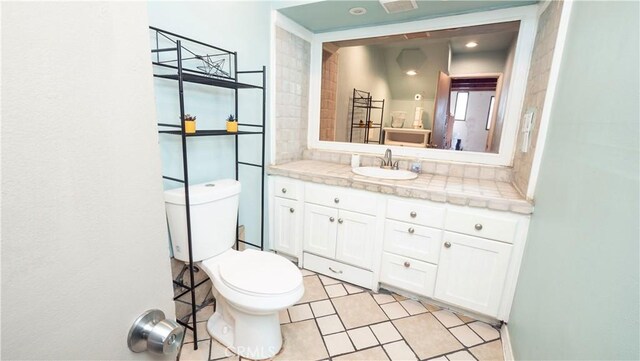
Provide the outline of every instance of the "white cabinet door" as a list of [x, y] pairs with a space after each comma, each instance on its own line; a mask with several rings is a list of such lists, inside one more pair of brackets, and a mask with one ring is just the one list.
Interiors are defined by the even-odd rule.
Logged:
[[335, 258], [349, 264], [367, 269], [371, 269], [372, 265], [372, 255], [374, 246], [376, 217], [358, 213], [341, 210], [339, 212], [336, 248]]
[[445, 232], [438, 268], [434, 298], [488, 315], [497, 316], [502, 294], [512, 246], [508, 244], [449, 232]]
[[331, 258], [335, 257], [338, 211], [336, 209], [307, 203], [306, 202], [304, 216], [304, 250], [310, 253]]
[[279, 197], [274, 197], [274, 222], [273, 220], [274, 232], [273, 249], [279, 252], [285, 253], [293, 256], [297, 256], [297, 245], [300, 240], [301, 234], [302, 214], [301, 209], [298, 209], [298, 202], [296, 201]]

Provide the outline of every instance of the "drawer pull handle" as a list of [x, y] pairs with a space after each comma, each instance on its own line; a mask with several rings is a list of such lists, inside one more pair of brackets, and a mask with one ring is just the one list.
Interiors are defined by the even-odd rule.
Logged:
[[335, 218], [333, 217], [331, 217], [329, 218], [330, 222], [334, 222], [335, 220]]
[[330, 268], [328, 269], [334, 273], [338, 274], [342, 274], [344, 272], [341, 270], [337, 270], [339, 271], [334, 270], [332, 267], [328, 267]]
[[341, 218], [339, 218], [338, 221], [339, 224], [342, 224], [343, 223], [343, 219]]
[[294, 213], [295, 209], [294, 211], [294, 208], [290, 208], [289, 212], [290, 210], [290, 213]]
[[410, 266], [410, 262], [406, 261], [404, 263], [404, 267], [409, 268]]
[[411, 211], [413, 212], [410, 212], [410, 216], [411, 218], [415, 218], [417, 215], [417, 213], [415, 211]]
[[451, 247], [451, 243], [447, 241], [447, 242], [444, 243], [444, 247], [446, 248], [450, 248]]
[[474, 225], [475, 229], [479, 231], [483, 229], [483, 225], [479, 223], [478, 223]]
[[334, 203], [338, 204], [340, 200], [338, 200], [340, 199], [336, 197], [335, 199], [334, 197]]
[[414, 228], [409, 228], [408, 231], [411, 235], [412, 234], [414, 233]]
[[281, 190], [283, 194], [287, 192], [287, 189], [286, 188], [282, 188]]

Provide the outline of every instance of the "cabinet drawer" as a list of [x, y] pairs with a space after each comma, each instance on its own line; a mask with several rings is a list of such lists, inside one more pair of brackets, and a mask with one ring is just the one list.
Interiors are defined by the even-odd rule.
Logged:
[[429, 297], [433, 297], [437, 271], [437, 266], [405, 257], [383, 252], [380, 277], [381, 282], [385, 283], [392, 286], [409, 291], [413, 293]]
[[431, 263], [437, 264], [441, 247], [442, 234], [443, 230], [426, 227], [390, 220], [386, 220], [385, 224], [384, 239], [384, 250], [400, 255]]
[[513, 243], [517, 227], [517, 220], [498, 216], [491, 216], [481, 215], [469, 212], [454, 210], [449, 210], [445, 222], [445, 229], [452, 231], [469, 235], [491, 239], [509, 243]]
[[301, 187], [300, 183], [294, 180], [285, 179], [281, 178], [276, 178], [274, 181], [274, 190], [275, 196], [294, 200], [298, 200], [302, 193], [300, 189]]
[[339, 262], [307, 253], [304, 253], [304, 260], [303, 264], [304, 268], [309, 270], [351, 283], [371, 290], [373, 277], [372, 272], [368, 271]]
[[442, 227], [444, 219], [444, 207], [437, 207], [422, 203], [390, 199], [387, 205], [387, 218], [412, 223], [419, 225], [440, 228]]
[[305, 201], [308, 202], [366, 214], [374, 215], [377, 210], [377, 198], [375, 194], [368, 193], [352, 189], [343, 188], [314, 184], [305, 184]]

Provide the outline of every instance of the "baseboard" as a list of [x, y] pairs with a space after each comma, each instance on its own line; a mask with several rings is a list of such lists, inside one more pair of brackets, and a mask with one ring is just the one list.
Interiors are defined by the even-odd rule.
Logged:
[[501, 327], [500, 334], [501, 332], [501, 336], [503, 351], [503, 356], [505, 361], [514, 361], [514, 356], [507, 324], [506, 323]]

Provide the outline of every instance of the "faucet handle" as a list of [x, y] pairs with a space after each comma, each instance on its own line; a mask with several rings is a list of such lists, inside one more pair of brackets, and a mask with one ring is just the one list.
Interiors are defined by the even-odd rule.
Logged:
[[399, 161], [395, 161], [392, 166], [393, 169], [398, 170], [399, 168]]
[[377, 159], [379, 159], [381, 161], [380, 168], [383, 168], [386, 164], [386, 160], [380, 157], [377, 157]]

